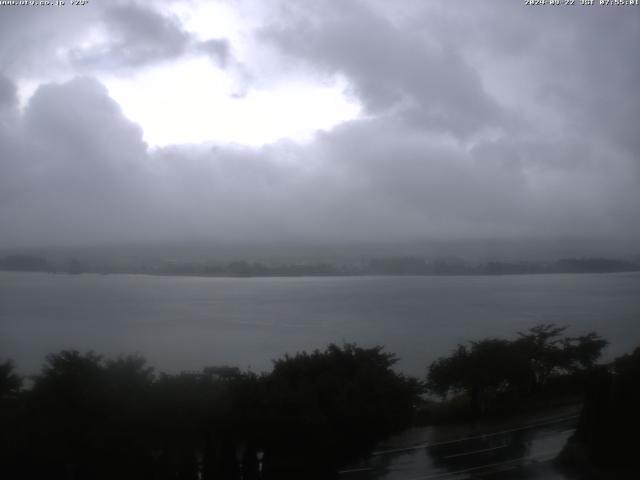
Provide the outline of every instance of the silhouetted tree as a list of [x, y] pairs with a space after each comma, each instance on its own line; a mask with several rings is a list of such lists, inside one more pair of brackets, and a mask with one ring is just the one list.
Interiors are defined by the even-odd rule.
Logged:
[[39, 462], [30, 465], [41, 470], [33, 473], [44, 475], [47, 470], [49, 478], [85, 478], [92, 474], [93, 470], [104, 464], [104, 459], [97, 459], [95, 453], [102, 438], [106, 420], [104, 371], [101, 357], [91, 353], [82, 354], [77, 351], [65, 351], [47, 357], [41, 373], [34, 378], [34, 386], [29, 396], [28, 411], [31, 429], [29, 436]]
[[427, 385], [430, 392], [444, 397], [450, 393], [465, 393], [469, 396], [472, 412], [479, 415], [484, 409], [485, 400], [492, 401], [497, 395], [507, 392], [521, 396], [530, 395], [547, 386], [549, 379], [556, 376], [581, 373], [593, 368], [607, 342], [593, 332], [579, 337], [560, 337], [567, 327], [559, 327], [552, 324], [542, 324], [532, 328], [526, 333], [519, 333], [519, 337], [515, 340], [487, 339], [470, 343], [469, 347], [460, 344], [448, 357], [442, 357], [433, 362], [429, 368]]
[[596, 332], [590, 332], [583, 336], [563, 339], [562, 346], [565, 356], [564, 369], [573, 371], [587, 370], [593, 368], [599, 358], [600, 358], [602, 351], [608, 342], [600, 337]]
[[22, 386], [22, 378], [15, 373], [15, 367], [12, 361], [8, 360], [0, 364], [0, 400], [11, 398], [15, 398], [19, 392]]
[[287, 356], [275, 362], [272, 374], [267, 377], [269, 433], [265, 450], [266, 474], [273, 478], [294, 477], [302, 472], [309, 478], [329, 478], [329, 473], [343, 461], [371, 446], [379, 439], [408, 425], [423, 387], [417, 380], [405, 377], [391, 370], [397, 359], [393, 354], [383, 352], [381, 346], [367, 349], [348, 344], [341, 347], [332, 344], [324, 351]]
[[20, 410], [21, 408], [20, 399], [22, 383], [22, 378], [15, 373], [14, 363], [8, 360], [0, 364], [0, 477], [2, 477], [4, 471], [8, 478], [19, 471], [21, 444], [18, 434], [20, 427]]
[[133, 355], [106, 361], [96, 354], [67, 350], [48, 356], [39, 375], [33, 377], [33, 388], [22, 391], [11, 363], [0, 364], [0, 477], [5, 478], [45, 478], [57, 480], [149, 479], [158, 480], [240, 480], [299, 478], [331, 478], [342, 461], [364, 451], [382, 437], [409, 424], [422, 387], [418, 381], [398, 374], [391, 369], [397, 358], [378, 347], [369, 349], [348, 345], [341, 347], [332, 345], [325, 350], [288, 356], [275, 361], [273, 372], [259, 376], [226, 366], [208, 367], [199, 372], [156, 375], [141, 356]]
[[614, 361], [611, 368], [597, 368], [589, 376], [585, 402], [576, 432], [565, 447], [560, 457], [563, 462], [578, 468], [593, 472], [595, 468], [601, 471], [601, 478], [637, 478], [637, 440], [640, 429], [640, 411], [637, 407], [640, 403], [640, 346], [631, 353], [621, 356]]
[[545, 387], [552, 376], [578, 372], [592, 368], [600, 356], [607, 342], [594, 332], [578, 337], [561, 337], [567, 328], [566, 326], [559, 327], [553, 324], [542, 324], [531, 328], [527, 333], [519, 332], [519, 338], [515, 344], [516, 348], [521, 349], [529, 360], [530, 377], [532, 381], [530, 389], [534, 391]]
[[496, 339], [487, 339], [477, 342], [470, 342], [470, 348], [460, 344], [450, 356], [441, 358], [432, 363], [429, 369], [427, 385], [430, 391], [444, 397], [449, 393], [457, 393], [464, 392], [469, 396], [472, 412], [479, 414], [483, 409], [483, 399], [488, 393], [497, 394], [520, 384], [525, 369], [524, 364], [524, 357], [518, 349], [514, 348], [513, 343], [506, 340]]

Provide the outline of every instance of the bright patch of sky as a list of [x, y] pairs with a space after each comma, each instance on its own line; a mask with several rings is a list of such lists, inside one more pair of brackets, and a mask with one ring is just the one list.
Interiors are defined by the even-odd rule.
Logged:
[[315, 131], [329, 129], [338, 124], [358, 116], [361, 107], [346, 98], [343, 92], [345, 88], [344, 82], [338, 80], [330, 85], [297, 81], [273, 86], [269, 90], [253, 89], [241, 96], [235, 94], [233, 75], [215, 67], [206, 57], [183, 60], [170, 65], [151, 68], [131, 77], [122, 78], [114, 77], [102, 79], [112, 97], [119, 103], [127, 117], [143, 127], [145, 141], [152, 147], [174, 144], [210, 142], [233, 143], [257, 146], [283, 139], [290, 139], [303, 142], [311, 139]]
[[[285, 74], [276, 67], [264, 67], [272, 63], [274, 52], [256, 43], [253, 33], [263, 20], [258, 3], [248, 12], [231, 9], [222, 2], [172, 2], [163, 7], [164, 14], [177, 17], [181, 26], [196, 40], [203, 42], [212, 39], [228, 42], [231, 58], [230, 65], [225, 65], [196, 50], [187, 52], [179, 58], [129, 70], [97, 71], [88, 72], [80, 71], [51, 72], [46, 78], [24, 78], [19, 87], [20, 106], [24, 108], [32, 95], [41, 84], [52, 82], [64, 83], [77, 75], [89, 75], [95, 77], [107, 87], [110, 95], [120, 106], [127, 117], [143, 129], [145, 142], [152, 148], [176, 144], [213, 142], [259, 146], [285, 139], [303, 143], [311, 141], [316, 131], [329, 130], [337, 125], [360, 116], [361, 108], [356, 99], [347, 94], [350, 84], [342, 77], [334, 77]], [[86, 32], [78, 45], [84, 49], [105, 44], [108, 39], [104, 30], [99, 26]], [[63, 59], [69, 52], [63, 47], [56, 54]]]
[[[126, 116], [143, 127], [145, 141], [153, 148], [174, 144], [212, 142], [258, 146], [284, 139], [307, 143], [316, 131], [329, 129], [341, 123], [359, 117], [361, 106], [346, 94], [348, 84], [343, 78], [326, 79], [298, 78], [284, 82], [259, 82], [247, 88], [243, 83], [247, 80], [233, 68], [221, 68], [204, 55], [163, 64], [143, 70], [132, 76], [102, 78], [111, 95], [120, 105]], [[244, 61], [253, 49], [250, 30], [259, 26], [260, 12], [253, 9], [250, 16], [238, 17], [243, 14], [217, 2], [195, 2], [188, 5], [179, 3], [168, 6], [171, 13], [178, 17], [183, 27], [201, 41], [224, 38], [230, 42], [233, 55]]]

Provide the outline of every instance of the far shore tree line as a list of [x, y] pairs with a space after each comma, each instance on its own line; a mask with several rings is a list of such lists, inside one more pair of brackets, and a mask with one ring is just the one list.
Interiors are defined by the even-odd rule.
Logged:
[[164, 275], [255, 277], [282, 276], [353, 276], [376, 275], [405, 276], [542, 274], [563, 273], [607, 273], [640, 271], [640, 259], [580, 258], [568, 258], [550, 261], [501, 261], [471, 262], [455, 257], [449, 257], [429, 261], [418, 257], [402, 257], [378, 258], [340, 263], [312, 261], [286, 262], [266, 262], [246, 260], [222, 261], [211, 260], [195, 261], [138, 260], [114, 259], [108, 260], [68, 258], [49, 258], [40, 255], [26, 254], [16, 254], [0, 257], [0, 270], [7, 271], [63, 273], [73, 274], [90, 273], [130, 273]]
[[490, 415], [535, 398], [551, 398], [554, 392], [580, 391], [593, 369], [616, 368], [596, 364], [607, 342], [593, 332], [579, 337], [564, 336], [565, 328], [547, 324], [534, 327], [511, 340], [485, 339], [456, 347], [450, 355], [433, 361], [424, 380], [402, 375], [393, 369], [398, 357], [380, 347], [362, 348], [352, 343], [275, 359], [272, 372], [259, 375], [232, 367], [208, 367], [197, 373], [158, 374], [138, 355], [106, 359], [91, 352], [65, 351], [48, 355], [40, 373], [32, 378], [28, 389], [10, 361], [0, 363], [0, 477], [5, 478], [93, 479], [241, 479], [334, 478], [339, 467], [370, 450], [378, 441], [413, 424], [433, 403], [433, 396], [464, 403], [470, 416]]

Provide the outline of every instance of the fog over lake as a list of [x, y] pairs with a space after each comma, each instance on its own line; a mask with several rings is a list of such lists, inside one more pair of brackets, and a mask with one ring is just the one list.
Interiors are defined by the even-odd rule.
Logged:
[[271, 370], [271, 360], [296, 351], [322, 348], [331, 342], [355, 342], [364, 346], [382, 345], [402, 358], [397, 366], [403, 372], [423, 377], [430, 361], [454, 348], [456, 343], [488, 337], [509, 337], [540, 322], [569, 325], [568, 335], [580, 335], [594, 330], [611, 342], [605, 353], [605, 360], [632, 350], [640, 336], [640, 273], [425, 277], [220, 278], [162, 277], [139, 275], [65, 275], [1, 272], [0, 277], [0, 353], [15, 360], [21, 373], [37, 373], [46, 354], [68, 348], [93, 351], [110, 356], [139, 352], [157, 369], [172, 372], [202, 368], [208, 365], [230, 364], [258, 371]]

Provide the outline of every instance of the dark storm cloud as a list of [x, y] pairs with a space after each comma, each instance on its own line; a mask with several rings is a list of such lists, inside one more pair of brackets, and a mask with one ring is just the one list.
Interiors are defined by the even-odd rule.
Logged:
[[31, 99], [23, 115], [13, 127], [5, 132], [6, 136], [1, 148], [3, 177], [7, 183], [3, 185], [3, 196], [0, 205], [0, 215], [4, 240], [10, 243], [37, 242], [37, 238], [71, 242], [75, 238], [89, 241], [112, 237], [116, 228], [121, 233], [131, 231], [132, 225], [144, 219], [138, 218], [139, 207], [144, 206], [146, 192], [145, 181], [151, 178], [141, 174], [146, 153], [140, 128], [124, 119], [117, 104], [107, 96], [105, 88], [93, 79], [78, 78], [64, 85], [48, 85], [41, 87]]
[[84, 49], [75, 49], [70, 52], [72, 62], [77, 65], [109, 69], [127, 67], [137, 67], [148, 63], [175, 58], [183, 54], [190, 42], [190, 35], [183, 30], [178, 20], [170, 16], [166, 16], [151, 9], [133, 4], [127, 5], [123, 4], [108, 7], [103, 13], [102, 22], [108, 37], [107, 41]]
[[[457, 50], [472, 52], [481, 59], [477, 63], [482, 68], [512, 66], [505, 72], [519, 74], [504, 79], [504, 84], [516, 84], [519, 95], [544, 112], [546, 117], [541, 121], [551, 123], [560, 118], [564, 123], [558, 132], [567, 142], [578, 143], [598, 138], [600, 147], [607, 144], [617, 149], [624, 148], [629, 156], [636, 160], [640, 159], [640, 146], [634, 120], [640, 115], [640, 97], [637, 93], [637, 80], [640, 74], [640, 59], [631, 51], [640, 38], [640, 12], [635, 9], [588, 8], [534, 9], [521, 8], [518, 2], [498, 1], [500, 14], [478, 3], [453, 6], [448, 16], [441, 12], [430, 21], [421, 18], [420, 28], [428, 29], [438, 36], [454, 39]], [[524, 117], [530, 113], [526, 110], [515, 112]], [[567, 161], [581, 161], [575, 157], [566, 157]], [[536, 124], [529, 124], [529, 131], [535, 131]]]
[[[640, 40], [638, 12], [613, 9], [528, 9], [506, 1], [497, 9], [471, 2], [445, 8], [416, 2], [410, 10], [398, 13], [387, 2], [284, 2], [255, 36], [275, 50], [274, 61], [322, 78], [342, 74], [365, 111], [363, 117], [320, 133], [307, 145], [284, 141], [258, 148], [223, 145], [178, 145], [150, 151], [144, 143], [141, 128], [128, 120], [98, 81], [88, 78], [41, 86], [20, 115], [15, 107], [15, 86], [0, 76], [0, 222], [3, 246], [215, 239], [254, 242], [360, 243], [466, 239], [599, 238], [602, 251], [611, 254], [612, 240], [632, 240], [640, 237], [640, 147], [636, 130], [640, 104], [637, 88], [640, 62], [630, 47]], [[111, 34], [104, 48], [83, 61], [126, 69], [204, 48], [222, 66], [230, 64], [230, 45], [223, 39], [197, 44], [173, 18], [136, 7], [131, 10], [104, 10]], [[7, 69], [9, 78], [21, 69]], [[248, 74], [259, 75], [247, 64]]]
[[[629, 220], [614, 209], [640, 199], [629, 187], [615, 193], [616, 188], [633, 186], [619, 167], [587, 170], [541, 167], [539, 172], [527, 172], [526, 164], [535, 160], [523, 157], [514, 162], [521, 145], [489, 142], [468, 151], [447, 141], [446, 137], [418, 135], [396, 118], [353, 122], [319, 136], [310, 147], [284, 142], [257, 149], [239, 147], [177, 146], [150, 152], [144, 146], [141, 129], [127, 120], [102, 86], [92, 79], [77, 79], [66, 84], [44, 86], [33, 96], [11, 141], [2, 145], [4, 179], [20, 179], [4, 187], [0, 215], [5, 242], [23, 244], [45, 241], [57, 243], [139, 241], [214, 238], [223, 240], [353, 242], [369, 240], [388, 241], [425, 238], [514, 237], [530, 235], [545, 229], [556, 234], [603, 232]], [[549, 156], [555, 146], [536, 146]]]
[[434, 44], [426, 40], [420, 31], [410, 31], [393, 23], [361, 2], [329, 2], [303, 3], [297, 8], [288, 3], [282, 11], [287, 21], [264, 29], [262, 37], [275, 43], [284, 51], [309, 63], [311, 67], [346, 75], [354, 85], [355, 93], [371, 114], [387, 113], [396, 108], [404, 118], [425, 128], [450, 131], [457, 135], [467, 135], [479, 129], [490, 127], [501, 120], [500, 108], [484, 91], [478, 75], [445, 41]]
[[[586, 149], [538, 141], [532, 146], [522, 142], [505, 140], [480, 142], [470, 149], [450, 142], [445, 138], [432, 137], [407, 130], [405, 124], [387, 120], [377, 120], [368, 124], [360, 123], [338, 129], [325, 137], [325, 157], [342, 168], [344, 177], [352, 179], [358, 190], [349, 189], [345, 203], [350, 206], [360, 199], [367, 201], [351, 213], [353, 227], [363, 221], [359, 227], [376, 235], [408, 235], [412, 237], [458, 238], [525, 237], [543, 233], [550, 236], [575, 234], [600, 236], [616, 230], [621, 236], [638, 232], [634, 218], [640, 196], [634, 186], [638, 182], [632, 177], [628, 178], [629, 168], [625, 163], [600, 164], [598, 155]], [[579, 155], [585, 164], [593, 164], [588, 168], [567, 167], [563, 160], [564, 155]], [[368, 220], [364, 221], [356, 212], [368, 212]]]
[[142, 129], [126, 119], [101, 83], [89, 78], [78, 78], [63, 84], [51, 84], [40, 87], [31, 99], [17, 122], [0, 129], [0, 164], [3, 174], [0, 178], [0, 227], [3, 245], [68, 244], [161, 241], [211, 237], [227, 239], [275, 237], [292, 226], [278, 226], [279, 218], [291, 225], [291, 217], [286, 210], [293, 209], [292, 184], [296, 182], [296, 172], [278, 166], [275, 157], [283, 153], [285, 146], [257, 150], [245, 148], [221, 148], [186, 146], [169, 148], [150, 153], [142, 139]]

